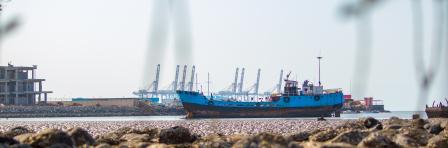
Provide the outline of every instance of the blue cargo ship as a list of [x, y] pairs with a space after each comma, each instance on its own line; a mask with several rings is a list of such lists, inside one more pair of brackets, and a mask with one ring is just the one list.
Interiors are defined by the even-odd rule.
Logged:
[[307, 80], [302, 83], [302, 87], [300, 89], [297, 81], [289, 80], [289, 73], [285, 81], [283, 93], [271, 95], [271, 96], [260, 98], [254, 98], [252, 97], [244, 99], [229, 98], [223, 99], [217, 96], [210, 95], [205, 96], [203, 93], [192, 91], [176, 91], [187, 113], [187, 118], [258, 118], [293, 117], [340, 117], [340, 110], [344, 103], [343, 94], [341, 89], [332, 89], [324, 90], [320, 82], [315, 86]]

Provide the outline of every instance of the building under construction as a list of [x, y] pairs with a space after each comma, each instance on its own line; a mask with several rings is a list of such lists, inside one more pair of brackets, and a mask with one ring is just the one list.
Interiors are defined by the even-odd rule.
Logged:
[[15, 66], [8, 64], [8, 66], [0, 66], [0, 104], [9, 105], [32, 105], [44, 101], [46, 104], [47, 100], [47, 94], [53, 91], [43, 91], [42, 83], [46, 79], [36, 79], [36, 71], [37, 67], [35, 64], [31, 67]]

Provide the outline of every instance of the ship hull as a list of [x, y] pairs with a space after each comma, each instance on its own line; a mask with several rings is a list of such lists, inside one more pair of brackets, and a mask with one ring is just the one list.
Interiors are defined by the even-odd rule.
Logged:
[[274, 107], [268, 108], [250, 108], [228, 107], [212, 106], [195, 104], [191, 103], [187, 103], [183, 103], [184, 108], [187, 112], [187, 118], [271, 118], [294, 117], [339, 117], [340, 113], [339, 109], [341, 108], [342, 104], [330, 106], [310, 107], [300, 107], [278, 108]]
[[427, 108], [425, 111], [429, 119], [430, 118], [448, 118], [448, 108], [437, 108], [433, 107], [435, 108]]

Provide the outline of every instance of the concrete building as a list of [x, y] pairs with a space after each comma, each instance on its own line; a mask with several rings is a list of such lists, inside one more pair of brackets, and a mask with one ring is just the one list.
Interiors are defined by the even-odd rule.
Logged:
[[8, 64], [8, 66], [0, 66], [0, 104], [9, 105], [33, 105], [38, 103], [42, 101], [42, 96], [45, 103], [47, 102], [47, 94], [53, 91], [42, 91], [42, 83], [46, 79], [36, 79], [36, 71], [37, 67], [35, 64], [31, 67], [15, 66]]

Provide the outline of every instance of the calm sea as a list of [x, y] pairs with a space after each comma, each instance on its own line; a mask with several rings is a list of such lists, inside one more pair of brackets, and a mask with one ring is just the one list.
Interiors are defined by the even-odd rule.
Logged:
[[[145, 121], [166, 120], [190, 120], [185, 118], [185, 116], [114, 116], [112, 117], [59, 117], [37, 118], [0, 118], [0, 121]], [[420, 117], [426, 119], [427, 117], [424, 111], [419, 111], [417, 112], [413, 111], [393, 111], [389, 113], [369, 113], [347, 114], [341, 114], [341, 118], [326, 118], [329, 119], [356, 119], [364, 117], [373, 117], [377, 119], [387, 119], [394, 116], [404, 119], [411, 119], [413, 114], [417, 113], [420, 114]], [[219, 120], [254, 120], [273, 119], [271, 118], [235, 118], [229, 119], [216, 119]], [[279, 119], [283, 119], [287, 120], [296, 119], [310, 120], [314, 120], [317, 118], [276, 118]], [[193, 119], [196, 120], [214, 120], [212, 119]]]

